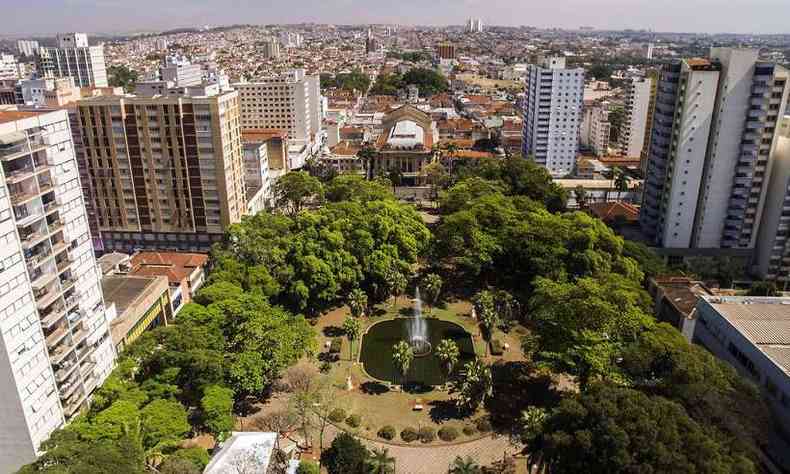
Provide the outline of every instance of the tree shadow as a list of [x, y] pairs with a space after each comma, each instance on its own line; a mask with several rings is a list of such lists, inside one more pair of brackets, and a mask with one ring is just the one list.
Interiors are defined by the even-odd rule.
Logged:
[[431, 392], [433, 389], [433, 387], [419, 382], [408, 382], [404, 384], [403, 383], [402, 388], [403, 392], [413, 394], [422, 394]]
[[435, 400], [428, 403], [431, 407], [429, 414], [434, 423], [441, 423], [452, 420], [459, 420], [467, 418], [469, 416], [468, 412], [459, 408], [453, 400]]
[[335, 326], [326, 326], [323, 330], [323, 332], [324, 336], [329, 337], [337, 337], [341, 336], [345, 334], [345, 332], [341, 327]]
[[561, 400], [561, 393], [554, 388], [552, 379], [549, 375], [536, 373], [530, 365], [524, 362], [499, 362], [492, 365], [493, 393], [486, 403], [494, 429], [499, 432], [512, 432], [513, 425], [521, 412], [531, 406], [546, 407], [554, 407]]
[[381, 395], [385, 393], [389, 392], [389, 388], [382, 383], [373, 381], [369, 381], [361, 384], [360, 388], [363, 393], [370, 395]]
[[328, 352], [323, 352], [319, 353], [317, 357], [319, 361], [323, 362], [327, 362], [331, 363], [338, 362], [340, 357], [338, 353], [334, 353], [330, 352], [326, 351]]
[[413, 314], [413, 309], [409, 307], [403, 307], [398, 310], [399, 315], [400, 315], [404, 317], [411, 317]]

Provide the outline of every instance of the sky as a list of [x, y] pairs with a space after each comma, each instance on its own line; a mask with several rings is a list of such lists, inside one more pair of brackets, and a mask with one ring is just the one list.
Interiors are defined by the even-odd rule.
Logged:
[[589, 25], [599, 29], [648, 29], [673, 32], [790, 33], [790, 0], [276, 0], [0, 0], [0, 8], [5, 18], [0, 34], [17, 35], [50, 34], [66, 31], [117, 33], [140, 31], [154, 31], [182, 27], [243, 23], [264, 24], [314, 22], [325, 23], [386, 23], [432, 25], [462, 24], [468, 17], [481, 17], [484, 23], [497, 25], [575, 28]]

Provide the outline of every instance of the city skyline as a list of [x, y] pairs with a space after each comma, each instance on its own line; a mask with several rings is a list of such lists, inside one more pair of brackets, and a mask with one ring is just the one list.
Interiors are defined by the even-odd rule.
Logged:
[[[664, 32], [676, 32], [780, 34], [787, 32], [785, 19], [790, 13], [790, 4], [780, 0], [734, 0], [728, 3], [726, 10], [718, 9], [715, 16], [709, 13], [720, 4], [711, 0], [698, 0], [661, 2], [614, 0], [597, 1], [592, 5], [582, 0], [560, 0], [540, 5], [524, 5], [516, 0], [493, 0], [486, 2], [478, 0], [440, 0], [427, 5], [413, 0], [405, 0], [397, 11], [392, 10], [391, 4], [378, 0], [332, 0], [321, 2], [310, 0], [295, 0], [286, 7], [268, 2], [256, 3], [246, 0], [235, 1], [232, 7], [212, 1], [189, 2], [182, 0], [161, 4], [146, 0], [131, 3], [114, 0], [71, 0], [61, 3], [50, 0], [39, 0], [36, 7], [48, 9], [52, 15], [33, 15], [29, 4], [14, 3], [7, 6], [8, 12], [16, 21], [7, 27], [5, 33], [9, 35], [47, 35], [68, 30], [76, 30], [103, 33], [122, 33], [163, 30], [188, 26], [245, 23], [277, 24], [311, 22], [344, 24], [385, 23], [412, 25], [463, 25], [468, 17], [480, 17], [485, 25], [516, 26], [524, 25], [545, 28], [573, 29], [584, 26], [603, 30], [642, 29]], [[612, 15], [599, 15], [607, 10]]]

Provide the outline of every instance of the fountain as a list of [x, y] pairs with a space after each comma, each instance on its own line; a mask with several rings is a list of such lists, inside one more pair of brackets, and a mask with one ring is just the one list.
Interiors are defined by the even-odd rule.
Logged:
[[428, 335], [428, 331], [427, 324], [422, 314], [422, 304], [419, 287], [416, 287], [413, 313], [413, 317], [408, 322], [407, 330], [408, 342], [411, 346], [415, 357], [427, 356], [431, 352], [432, 348]]

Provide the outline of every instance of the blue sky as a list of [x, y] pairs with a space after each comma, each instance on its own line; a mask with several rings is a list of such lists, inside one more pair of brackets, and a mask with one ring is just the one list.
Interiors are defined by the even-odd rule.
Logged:
[[167, 29], [176, 27], [238, 23], [295, 23], [299, 22], [436, 24], [440, 25], [461, 24], [469, 16], [481, 17], [486, 24], [521, 25], [574, 28], [582, 25], [600, 28], [651, 28], [658, 31], [681, 31], [755, 33], [790, 33], [790, 0], [366, 0], [135, 0], [0, 0], [0, 6], [5, 18], [0, 34], [54, 33], [61, 31], [120, 32]]

